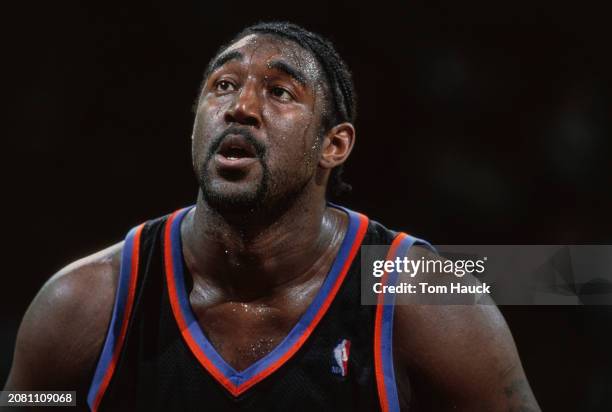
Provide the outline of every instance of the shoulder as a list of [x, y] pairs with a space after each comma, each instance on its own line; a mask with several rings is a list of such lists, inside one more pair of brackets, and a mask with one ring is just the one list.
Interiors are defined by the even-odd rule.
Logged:
[[[414, 395], [419, 403], [419, 393], [426, 409], [437, 409], [456, 408], [460, 410], [506, 410], [512, 406], [524, 410], [539, 410], [527, 381], [510, 331], [500, 311], [490, 300], [484, 304], [479, 304], [474, 301], [463, 301], [458, 304], [432, 301], [422, 304], [401, 300], [395, 308], [394, 337], [394, 354], [399, 376], [409, 376]], [[409, 253], [409, 257], [438, 260], [443, 259], [426, 247], [414, 246]], [[460, 282], [469, 284], [478, 283], [477, 279], [464, 276]], [[434, 283], [436, 275], [416, 274]], [[436, 404], [426, 404], [425, 399], [436, 399]]]
[[34, 299], [23, 318], [18, 334], [13, 364], [7, 385], [17, 389], [50, 389], [64, 384], [75, 385], [89, 379], [102, 345], [111, 315], [115, 292], [117, 287], [123, 242], [122, 242], [70, 264], [50, 278], [44, 285]]

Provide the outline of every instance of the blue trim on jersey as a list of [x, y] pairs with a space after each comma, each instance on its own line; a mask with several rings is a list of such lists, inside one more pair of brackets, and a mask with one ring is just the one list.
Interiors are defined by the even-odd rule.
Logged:
[[97, 364], [93, 379], [88, 392], [87, 401], [90, 408], [93, 408], [93, 404], [98, 393], [102, 382], [111, 363], [116, 345], [121, 332], [123, 322], [128, 322], [130, 319], [124, 319], [125, 311], [130, 283], [134, 242], [137, 226], [129, 231], [125, 239], [121, 260], [117, 291], [116, 292], [112, 315], [101, 354]]
[[293, 346], [310, 325], [318, 312], [336, 281], [348, 257], [352, 246], [355, 240], [360, 224], [359, 215], [355, 212], [333, 205], [349, 214], [349, 222], [347, 231], [330, 271], [316, 296], [304, 314], [282, 342], [265, 356], [241, 372], [237, 371], [221, 357], [203, 333], [192, 310], [185, 286], [182, 249], [180, 231], [181, 221], [190, 209], [184, 209], [176, 216], [171, 227], [172, 257], [177, 292], [182, 313], [188, 325], [189, 332], [208, 358], [231, 382], [237, 386], [249, 380], [270, 366], [278, 362]]
[[[393, 328], [395, 301], [395, 294], [385, 294], [384, 298], [382, 319], [381, 342], [382, 365], [385, 383], [385, 387], [387, 390], [387, 398], [390, 412], [400, 412], [400, 407], [394, 370], [393, 353]], [[425, 245], [433, 250], [433, 248], [427, 241], [408, 235], [401, 241], [392, 259], [407, 256], [409, 249], [415, 244]], [[387, 285], [396, 285], [399, 276], [396, 271], [388, 272], [388, 278]]]

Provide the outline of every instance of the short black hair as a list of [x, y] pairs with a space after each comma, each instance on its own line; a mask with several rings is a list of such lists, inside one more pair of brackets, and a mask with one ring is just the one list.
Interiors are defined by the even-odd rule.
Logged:
[[[345, 122], [354, 123], [356, 118], [356, 94], [351, 74], [348, 67], [331, 42], [320, 35], [309, 31], [295, 24], [287, 22], [259, 22], [244, 29], [231, 39], [232, 40], [221, 47], [216, 55], [210, 62], [205, 73], [205, 80], [210, 73], [212, 64], [217, 56], [230, 45], [249, 34], [267, 34], [291, 40], [306, 50], [311, 52], [323, 70], [324, 75], [328, 90], [329, 108], [323, 111], [322, 127], [325, 132], [337, 124]], [[341, 165], [331, 171], [327, 189], [327, 197], [339, 197], [351, 191], [351, 186], [342, 180], [343, 166]]]

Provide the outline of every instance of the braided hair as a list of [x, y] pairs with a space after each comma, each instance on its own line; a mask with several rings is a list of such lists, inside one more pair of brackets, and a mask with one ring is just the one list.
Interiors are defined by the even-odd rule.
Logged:
[[[306, 50], [310, 51], [316, 59], [323, 71], [327, 87], [327, 104], [323, 112], [321, 128], [325, 131], [338, 124], [344, 122], [354, 123], [356, 118], [356, 94], [351, 74], [347, 66], [330, 41], [315, 33], [309, 31], [295, 24], [287, 22], [261, 22], [245, 28], [228, 43], [221, 47], [217, 55], [231, 44], [244, 37], [251, 34], [267, 34], [291, 40]], [[351, 186], [342, 180], [343, 165], [332, 168], [328, 184], [327, 191], [327, 197], [339, 197], [351, 191]], [[209, 71], [208, 69], [205, 77], [208, 77]]]

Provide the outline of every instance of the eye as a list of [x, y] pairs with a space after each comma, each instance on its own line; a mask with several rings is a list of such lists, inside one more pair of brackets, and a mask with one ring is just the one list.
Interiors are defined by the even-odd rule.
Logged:
[[228, 92], [233, 91], [237, 88], [236, 87], [233, 83], [227, 80], [219, 80], [215, 85], [215, 90], [219, 92]]
[[293, 96], [285, 89], [281, 87], [276, 86], [271, 88], [271, 94], [275, 97], [282, 101], [291, 101], [293, 100]]

